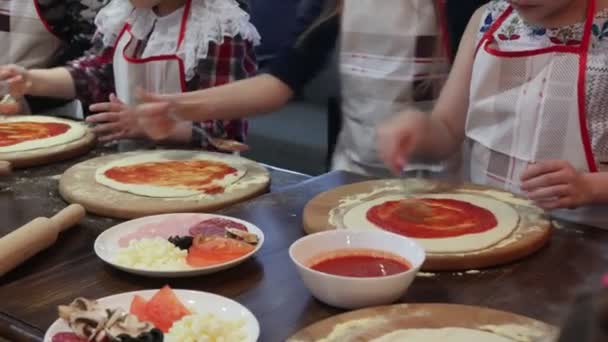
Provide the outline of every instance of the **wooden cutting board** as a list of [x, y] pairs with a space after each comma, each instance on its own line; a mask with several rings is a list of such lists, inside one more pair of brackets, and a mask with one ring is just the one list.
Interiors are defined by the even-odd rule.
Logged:
[[[89, 212], [104, 216], [127, 219], [157, 214], [187, 212], [210, 212], [256, 196], [267, 191], [270, 181], [269, 173], [261, 164], [236, 156], [220, 155], [229, 161], [231, 160], [246, 166], [247, 170], [245, 176], [236, 183], [241, 185], [224, 193], [211, 196], [199, 196], [176, 198], [152, 198], [115, 190], [98, 183], [95, 179], [95, 173], [98, 168], [117, 160], [146, 153], [158, 153], [159, 149], [155, 151], [140, 151], [110, 155], [88, 160], [72, 167], [65, 172], [60, 181], [59, 190], [66, 202], [82, 204]], [[218, 155], [214, 153], [195, 151], [188, 151], [168, 150], [163, 152], [169, 156], [178, 155], [180, 159], [186, 159], [190, 156], [203, 154]]]
[[381, 196], [388, 195], [403, 194], [403, 188], [398, 182], [407, 182], [407, 190], [415, 194], [430, 193], [462, 193], [479, 195], [501, 200], [512, 206], [519, 214], [520, 218], [518, 226], [511, 235], [500, 243], [490, 248], [469, 253], [453, 254], [439, 254], [427, 253], [427, 258], [421, 269], [427, 271], [453, 271], [483, 268], [505, 264], [528, 256], [543, 247], [549, 241], [551, 230], [550, 221], [540, 209], [531, 205], [525, 199], [514, 196], [507, 192], [471, 184], [456, 184], [430, 180], [411, 179], [407, 180], [379, 180], [369, 181], [342, 186], [321, 194], [312, 199], [305, 207], [303, 217], [304, 230], [309, 234], [327, 230], [337, 229], [340, 225], [341, 218], [349, 209], [358, 204]]
[[348, 328], [348, 335], [338, 337], [328, 341], [368, 341], [382, 336], [396, 330], [405, 329], [432, 329], [454, 327], [483, 330], [489, 332], [519, 341], [541, 342], [552, 341], [557, 337], [558, 329], [542, 322], [510, 313], [485, 308], [450, 304], [402, 304], [397, 305], [365, 309], [338, 315], [314, 324], [302, 330], [289, 338], [287, 342], [309, 342], [318, 341], [330, 335], [337, 325], [365, 319], [382, 319], [382, 322], [367, 321], [370, 325], [361, 329], [354, 327]]
[[85, 154], [93, 148], [96, 142], [96, 137], [92, 132], [89, 131], [81, 138], [66, 144], [26, 151], [5, 153], [0, 153], [0, 160], [6, 161], [11, 163], [12, 168], [23, 168], [48, 164], [77, 157]]

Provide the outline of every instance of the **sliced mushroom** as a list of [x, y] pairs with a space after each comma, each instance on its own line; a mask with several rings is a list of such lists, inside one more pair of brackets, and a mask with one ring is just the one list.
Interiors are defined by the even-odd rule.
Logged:
[[137, 317], [126, 312], [122, 309], [104, 309], [95, 301], [88, 300], [84, 298], [77, 298], [69, 305], [63, 305], [58, 308], [60, 317], [66, 321], [76, 335], [89, 341], [102, 342], [107, 340], [112, 341], [117, 341], [119, 335], [126, 335], [132, 337], [136, 337], [143, 333], [151, 331], [155, 327], [151, 324], [146, 322], [141, 322]]
[[226, 228], [228, 238], [233, 238], [244, 241], [245, 242], [249, 244], [255, 245], [259, 243], [259, 238], [256, 234], [237, 229], [231, 228]]

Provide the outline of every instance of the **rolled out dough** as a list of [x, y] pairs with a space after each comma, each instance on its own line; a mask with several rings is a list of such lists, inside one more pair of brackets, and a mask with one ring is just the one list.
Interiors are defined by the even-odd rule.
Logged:
[[474, 341], [493, 342], [515, 342], [514, 340], [495, 334], [483, 331], [471, 329], [455, 327], [447, 327], [449, 328], [433, 329], [408, 329], [398, 330], [378, 338], [372, 340], [371, 342], [400, 342], [404, 341], [411, 342], [470, 342]]
[[[416, 239], [428, 253], [444, 254], [472, 252], [489, 248], [497, 244], [512, 234], [513, 231], [517, 228], [519, 220], [519, 215], [513, 207], [507, 204], [491, 198], [487, 196], [482, 196], [466, 194], [424, 194], [415, 197], [422, 198], [437, 198], [450, 199], [468, 202], [479, 207], [487, 209], [495, 215], [498, 225], [494, 228], [488, 231], [480, 233], [463, 235], [458, 237], [430, 239]], [[343, 218], [343, 226], [338, 228], [355, 229], [382, 229], [368, 220], [366, 216], [369, 209], [375, 206], [389, 201], [400, 200], [404, 198], [403, 196], [393, 195], [381, 197], [355, 206], [346, 213]]]
[[[131, 193], [137, 195], [149, 197], [168, 198], [196, 196], [203, 193], [195, 189], [184, 187], [173, 187], [138, 184], [130, 184], [118, 182], [110, 178], [106, 177], [104, 173], [111, 168], [152, 162], [175, 161], [185, 160], [164, 151], [160, 151], [155, 153], [144, 153], [112, 162], [96, 170], [95, 179], [99, 183], [115, 190]], [[229, 159], [229, 157], [224, 158], [207, 153], [201, 151], [201, 153], [188, 156], [188, 160], [196, 160], [215, 161], [224, 163], [236, 169], [237, 172], [226, 176], [221, 179], [213, 181], [209, 186], [220, 186], [226, 189], [246, 175], [247, 170], [246, 166]]]
[[19, 122], [39, 122], [44, 123], [48, 122], [55, 123], [61, 123], [69, 125], [70, 127], [68, 131], [62, 134], [52, 137], [26, 141], [12, 145], [0, 147], [0, 153], [8, 153], [26, 151], [66, 144], [81, 138], [87, 133], [87, 129], [84, 124], [69, 120], [45, 116], [21, 115], [17, 116], [6, 116], [0, 117], [0, 124]]

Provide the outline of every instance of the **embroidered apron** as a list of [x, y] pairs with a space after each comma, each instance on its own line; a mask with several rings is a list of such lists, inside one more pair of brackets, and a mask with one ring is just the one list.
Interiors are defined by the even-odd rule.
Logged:
[[[494, 35], [514, 12], [512, 6], [507, 9], [484, 35], [479, 44], [474, 64], [471, 84], [470, 103], [466, 126], [466, 134], [470, 141], [471, 154], [470, 169], [471, 181], [503, 189], [520, 194], [520, 178], [523, 171], [532, 163], [545, 160], [567, 160], [578, 170], [584, 172], [596, 172], [597, 168], [591, 147], [586, 118], [586, 65], [595, 10], [595, 0], [590, 0], [582, 42], [578, 45], [548, 45], [532, 49], [522, 46], [522, 50], [512, 51], [502, 50]], [[559, 210], [552, 213], [557, 217], [575, 222], [597, 226], [608, 226], [608, 210], [595, 205], [575, 210]]]

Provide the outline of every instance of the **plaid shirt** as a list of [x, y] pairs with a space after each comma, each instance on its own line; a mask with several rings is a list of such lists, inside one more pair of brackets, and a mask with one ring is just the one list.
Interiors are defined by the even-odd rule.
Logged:
[[[187, 90], [192, 91], [214, 87], [250, 77], [257, 71], [257, 67], [253, 44], [249, 41], [243, 40], [239, 35], [233, 38], [225, 37], [222, 44], [210, 43], [207, 57], [199, 61], [196, 70], [196, 76], [187, 82]], [[112, 64], [114, 53], [114, 47], [104, 47], [101, 36], [97, 35], [94, 39], [92, 48], [82, 57], [68, 63], [67, 68], [74, 80], [77, 96], [85, 105], [100, 102], [106, 102], [110, 94], [115, 91], [113, 68]], [[196, 122], [192, 125], [205, 128], [211, 136], [244, 141], [247, 133], [247, 122], [243, 120], [211, 120], [204, 122]], [[194, 129], [192, 135], [192, 144], [210, 150], [214, 150]], [[144, 47], [146, 42], [140, 42], [140, 46]], [[139, 52], [143, 52], [143, 47]]]

